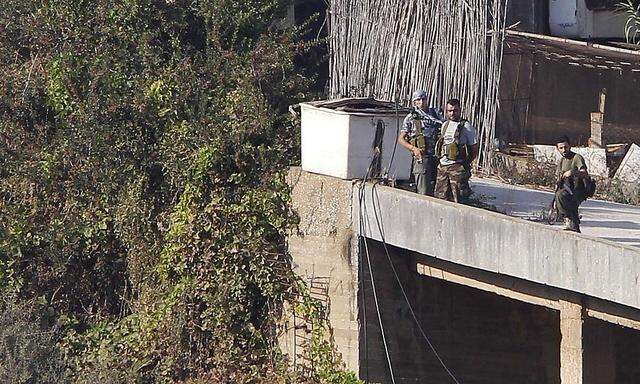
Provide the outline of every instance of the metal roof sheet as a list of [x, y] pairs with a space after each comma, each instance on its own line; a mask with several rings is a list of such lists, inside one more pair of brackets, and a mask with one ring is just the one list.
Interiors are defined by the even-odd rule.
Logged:
[[627, 49], [589, 42], [580, 41], [557, 37], [509, 30], [505, 35], [505, 53], [530, 53], [540, 55], [549, 60], [557, 61], [572, 65], [595, 69], [622, 71], [630, 71], [640, 74], [640, 50]]

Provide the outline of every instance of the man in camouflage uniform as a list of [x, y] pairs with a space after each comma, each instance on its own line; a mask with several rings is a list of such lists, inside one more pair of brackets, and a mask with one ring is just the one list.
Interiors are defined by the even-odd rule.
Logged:
[[440, 138], [436, 150], [440, 159], [439, 164], [435, 190], [435, 197], [456, 202], [460, 202], [469, 197], [472, 192], [468, 182], [471, 176], [471, 162], [477, 157], [478, 147], [475, 129], [469, 122], [461, 118], [461, 108], [459, 99], [451, 99], [446, 104], [445, 112], [446, 122], [442, 125]]
[[412, 171], [415, 180], [417, 193], [425, 195], [433, 196], [435, 184], [438, 160], [435, 154], [435, 146], [443, 119], [442, 110], [428, 106], [427, 93], [423, 90], [417, 90], [413, 95], [414, 110], [405, 117], [398, 139], [398, 143], [411, 152], [414, 158], [413, 161]]
[[583, 180], [590, 177], [584, 159], [581, 155], [571, 151], [571, 146], [567, 136], [559, 137], [556, 147], [562, 156], [557, 167], [557, 182], [555, 196], [556, 207], [559, 213], [565, 216], [565, 230], [580, 232], [580, 223], [578, 211], [579, 205], [586, 199], [586, 194]]

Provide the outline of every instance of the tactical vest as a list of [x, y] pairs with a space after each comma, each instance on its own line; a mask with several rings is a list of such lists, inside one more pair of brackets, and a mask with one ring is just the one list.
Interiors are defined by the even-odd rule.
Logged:
[[415, 137], [411, 138], [411, 144], [424, 152], [427, 150], [427, 146], [422, 125], [422, 121], [419, 119], [413, 119], [414, 128], [416, 133]]
[[450, 121], [445, 122], [441, 128], [441, 134], [436, 144], [436, 154], [441, 158], [446, 156], [447, 159], [451, 161], [458, 161], [467, 162], [470, 154], [468, 145], [459, 143], [459, 139], [460, 133], [467, 120], [461, 119], [454, 130], [449, 130], [449, 125]]

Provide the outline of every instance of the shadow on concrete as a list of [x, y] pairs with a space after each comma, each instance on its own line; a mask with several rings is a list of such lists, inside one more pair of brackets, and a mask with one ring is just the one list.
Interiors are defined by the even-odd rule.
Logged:
[[640, 247], [640, 239], [625, 238], [615, 237], [603, 237], [603, 239], [625, 244], [637, 247]]
[[605, 206], [598, 207], [594, 207], [590, 204], [584, 202], [580, 207], [580, 211], [582, 212], [605, 213], [605, 212], [610, 214], [614, 213], [623, 214], [640, 214], [640, 209], [636, 213], [634, 209], [623, 210], [619, 210], [608, 208]]
[[601, 227], [622, 229], [635, 230], [640, 229], [640, 225], [636, 222], [626, 221], [617, 221], [595, 220], [585, 220], [581, 222], [581, 227]]
[[588, 208], [597, 208], [606, 209], [607, 211], [611, 211], [613, 207], [619, 206], [622, 210], [619, 212], [629, 213], [629, 211], [634, 211], [640, 214], [640, 207], [629, 205], [618, 203], [608, 201], [594, 200], [588, 200], [582, 204], [588, 205]]

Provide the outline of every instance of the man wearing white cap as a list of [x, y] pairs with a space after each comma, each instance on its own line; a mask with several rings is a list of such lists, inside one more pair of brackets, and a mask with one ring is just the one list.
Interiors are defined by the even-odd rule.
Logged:
[[440, 128], [444, 119], [442, 110], [428, 106], [427, 93], [423, 90], [417, 90], [412, 97], [414, 108], [405, 118], [398, 139], [398, 143], [411, 152], [414, 157], [412, 171], [415, 180], [417, 193], [425, 195], [433, 196], [434, 192], [438, 162], [435, 151], [435, 145], [438, 139]]

